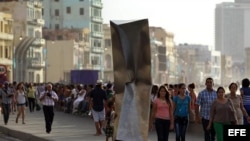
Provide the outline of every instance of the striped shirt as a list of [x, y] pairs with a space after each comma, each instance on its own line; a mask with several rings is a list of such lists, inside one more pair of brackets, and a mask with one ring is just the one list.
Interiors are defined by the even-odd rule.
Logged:
[[207, 120], [209, 120], [210, 116], [210, 109], [212, 105], [212, 104], [217, 98], [217, 94], [215, 90], [209, 91], [206, 89], [202, 91], [198, 94], [198, 95], [197, 99], [196, 104], [200, 106], [200, 113], [201, 117]]
[[244, 87], [240, 89], [243, 93], [242, 97], [243, 103], [243, 105], [250, 105], [250, 88], [248, 87], [244, 88], [246, 87]]
[[[45, 91], [41, 93], [40, 98], [44, 96], [46, 93], [46, 95], [42, 101], [41, 100], [42, 105], [47, 106], [54, 106], [55, 104], [54, 100], [51, 98], [54, 98], [58, 100], [58, 98], [57, 94], [53, 91], [48, 92], [50, 91]], [[50, 93], [51, 95], [51, 97], [47, 96], [47, 93]]]

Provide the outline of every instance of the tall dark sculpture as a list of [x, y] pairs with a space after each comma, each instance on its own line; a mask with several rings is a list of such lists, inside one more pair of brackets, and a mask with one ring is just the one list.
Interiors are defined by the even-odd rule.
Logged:
[[114, 140], [131, 141], [148, 141], [149, 110], [150, 112], [150, 91], [152, 82], [151, 81], [151, 60], [150, 43], [149, 32], [148, 19], [142, 20], [126, 23], [117, 24], [111, 21], [110, 22], [111, 27], [112, 47], [113, 54], [114, 74], [114, 87], [116, 95], [115, 104], [115, 110], [117, 114], [117, 118], [115, 120]]

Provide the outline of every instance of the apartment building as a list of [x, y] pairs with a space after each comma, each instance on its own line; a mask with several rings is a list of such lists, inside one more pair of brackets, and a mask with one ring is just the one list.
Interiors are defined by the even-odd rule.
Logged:
[[12, 65], [13, 66], [12, 71], [12, 80], [9, 81], [15, 81], [19, 82], [23, 81], [28, 82], [35, 82], [39, 83], [44, 81], [43, 75], [44, 73], [45, 63], [43, 53], [43, 48], [42, 48], [45, 43], [44, 39], [42, 37], [42, 28], [44, 24], [44, 20], [42, 18], [42, 3], [36, 0], [32, 1], [26, 1], [20, 0], [18, 1], [14, 1], [0, 2], [0, 11], [6, 13], [11, 14], [13, 19], [12, 26], [13, 41], [11, 46], [12, 50], [13, 57], [10, 59], [14, 61]]

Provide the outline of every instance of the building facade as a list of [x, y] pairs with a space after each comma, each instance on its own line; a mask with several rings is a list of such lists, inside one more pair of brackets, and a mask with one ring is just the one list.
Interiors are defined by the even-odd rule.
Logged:
[[[100, 75], [99, 73], [100, 78], [103, 78], [103, 66], [102, 68], [104, 47], [103, 42], [103, 32], [102, 21], [103, 23], [102, 14], [102, 8], [103, 6], [101, 0], [87, 0], [89, 1], [81, 0], [76, 1], [62, 0], [57, 0], [51, 1], [43, 1], [44, 8], [43, 9], [43, 16], [46, 22], [45, 23], [44, 29], [51, 29], [55, 30], [66, 29], [83, 29], [88, 30], [89, 34], [86, 38], [86, 42], [89, 42], [90, 53], [84, 57], [89, 57], [89, 59], [84, 59], [87, 61], [86, 66], [90, 64], [92, 69], [96, 70], [100, 70]], [[58, 40], [61, 37], [57, 37]]]
[[11, 81], [15, 81], [19, 82], [23, 81], [28, 82], [35, 82], [39, 83], [44, 81], [43, 76], [45, 65], [43, 54], [43, 50], [42, 46], [46, 43], [42, 37], [42, 28], [44, 24], [44, 20], [42, 18], [42, 3], [39, 1], [33, 0], [35, 1], [23, 1], [19, 0], [21, 1], [0, 2], [0, 11], [11, 14], [13, 18], [12, 28], [13, 36], [13, 41], [12, 48], [14, 52], [12, 52], [13, 56], [13, 77]]
[[204, 83], [206, 77], [211, 77], [211, 52], [206, 45], [192, 44], [178, 44], [180, 45], [176, 46], [178, 54], [179, 57], [177, 58], [179, 63], [179, 69], [181, 72], [181, 77], [183, 77], [185, 78], [187, 83], [191, 83], [202, 84]]
[[250, 42], [249, 38], [250, 34], [250, 1], [244, 0], [237, 0], [233, 3], [234, 2], [227, 2], [219, 4], [216, 5], [215, 14], [215, 49], [219, 51], [224, 55], [228, 55], [232, 56], [233, 63], [240, 63], [244, 62], [244, 57], [241, 57], [245, 55], [244, 50], [245, 48], [250, 46]]
[[61, 83], [65, 83], [69, 84], [71, 80], [70, 79], [70, 74], [71, 70], [79, 69], [79, 68], [78, 64], [82, 58], [82, 56], [78, 54], [83, 54], [83, 48], [80, 47], [78, 43], [77, 43], [73, 40], [59, 40], [55, 41], [46, 41], [46, 46], [47, 54], [46, 60], [47, 63], [45, 71], [45, 78], [47, 82], [51, 82], [55, 83], [59, 82]]
[[0, 13], [0, 64], [5, 65], [7, 68], [7, 80], [12, 80], [13, 78], [12, 73], [13, 75], [13, 34], [12, 27], [13, 21], [12, 16], [13, 15], [1, 12]]

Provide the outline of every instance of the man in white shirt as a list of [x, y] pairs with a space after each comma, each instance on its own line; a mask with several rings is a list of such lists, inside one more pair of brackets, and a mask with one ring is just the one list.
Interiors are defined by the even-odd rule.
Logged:
[[51, 131], [51, 127], [53, 122], [54, 116], [54, 106], [56, 101], [58, 101], [58, 97], [56, 93], [52, 90], [52, 84], [47, 84], [46, 87], [47, 88], [46, 91], [42, 92], [39, 99], [40, 99], [41, 102], [43, 106], [44, 115], [45, 119], [46, 127], [46, 133], [48, 133], [48, 135]]

